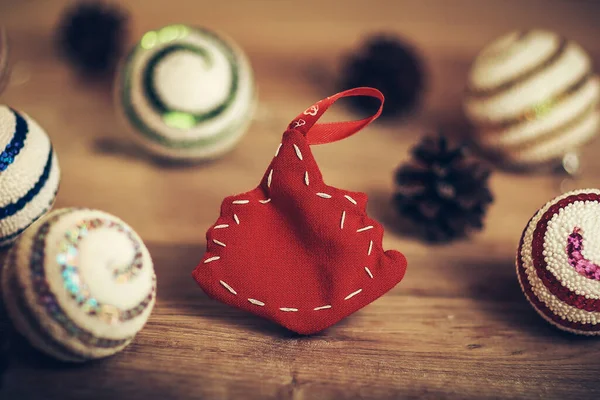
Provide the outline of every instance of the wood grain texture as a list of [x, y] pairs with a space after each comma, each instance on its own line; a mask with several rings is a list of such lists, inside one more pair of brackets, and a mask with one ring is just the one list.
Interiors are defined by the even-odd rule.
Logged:
[[[54, 143], [63, 172], [57, 207], [76, 206], [99, 208], [123, 218], [144, 238], [153, 256], [158, 277], [158, 302], [146, 327], [123, 353], [105, 360], [77, 366], [60, 364], [38, 354], [11, 332], [5, 316], [1, 317], [0, 332], [10, 340], [7, 369], [3, 372], [0, 399], [276, 399], [519, 398], [600, 398], [600, 341], [563, 334], [537, 316], [519, 290], [514, 268], [514, 257], [520, 233], [535, 210], [564, 189], [599, 186], [599, 142], [586, 147], [584, 174], [576, 181], [548, 175], [516, 175], [498, 171], [491, 179], [496, 201], [490, 210], [485, 231], [468, 240], [444, 246], [427, 246], [400, 233], [389, 207], [394, 167], [407, 158], [407, 151], [420, 135], [439, 124], [461, 128], [460, 105], [467, 70], [474, 55], [488, 41], [510, 29], [536, 27], [555, 29], [580, 42], [600, 62], [599, 4], [593, 1], [517, 0], [497, 2], [473, 0], [373, 1], [266, 1], [142, 0], [122, 2], [131, 10], [133, 39], [146, 30], [173, 22], [196, 24], [226, 32], [245, 48], [253, 64], [260, 89], [260, 116], [237, 148], [219, 161], [194, 167], [163, 166], [148, 160], [125, 140], [114, 116], [110, 84], [86, 82], [74, 76], [54, 51], [52, 33], [65, 1], [0, 0], [0, 24], [6, 26], [10, 35], [14, 73], [12, 83], [0, 100], [28, 113], [48, 131]], [[406, 277], [392, 292], [328, 330], [312, 337], [296, 336], [272, 324], [208, 299], [190, 278], [191, 271], [203, 255], [205, 230], [216, 220], [222, 197], [247, 190], [257, 185], [289, 120], [315, 101], [334, 92], [335, 75], [342, 57], [356, 46], [364, 35], [385, 29], [405, 36], [420, 50], [428, 70], [428, 86], [423, 109], [416, 115], [391, 125], [378, 124], [342, 142], [313, 149], [328, 184], [369, 194], [369, 213], [386, 226], [385, 248], [400, 249], [410, 261]], [[330, 118], [350, 117], [341, 107]]]

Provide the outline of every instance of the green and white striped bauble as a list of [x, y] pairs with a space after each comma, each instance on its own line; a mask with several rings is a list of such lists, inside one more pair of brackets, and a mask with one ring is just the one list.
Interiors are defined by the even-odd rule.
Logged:
[[255, 108], [256, 96], [252, 70], [247, 57], [233, 42], [206, 30], [180, 25], [170, 25], [160, 29], [147, 32], [130, 54], [121, 68], [116, 87], [120, 109], [136, 140], [150, 151], [162, 157], [187, 160], [197, 160], [214, 158], [232, 149], [248, 128]]

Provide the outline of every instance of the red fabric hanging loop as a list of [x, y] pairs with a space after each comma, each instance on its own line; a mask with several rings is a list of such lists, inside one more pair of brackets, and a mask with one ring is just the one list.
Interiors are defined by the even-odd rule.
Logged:
[[[309, 144], [312, 145], [330, 143], [341, 140], [358, 132], [380, 116], [383, 108], [384, 98], [383, 94], [378, 90], [374, 88], [364, 87], [360, 87], [344, 91], [319, 101], [308, 108], [304, 112], [300, 114], [289, 124], [288, 129], [299, 131], [306, 137]], [[343, 97], [364, 96], [376, 98], [380, 101], [380, 107], [374, 115], [360, 120], [325, 123], [316, 123], [332, 104]]]

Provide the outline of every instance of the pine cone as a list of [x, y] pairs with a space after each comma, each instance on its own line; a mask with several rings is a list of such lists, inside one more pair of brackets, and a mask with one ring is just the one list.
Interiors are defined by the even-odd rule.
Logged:
[[[379, 35], [368, 39], [359, 53], [351, 57], [346, 63], [341, 85], [345, 89], [364, 86], [374, 87], [380, 90], [385, 96], [385, 106], [382, 113], [382, 117], [391, 117], [406, 113], [415, 107], [422, 93], [424, 79], [421, 64], [416, 55], [411, 48], [397, 39], [390, 36]], [[369, 114], [377, 110], [379, 103], [368, 97], [359, 96], [348, 99], [352, 105], [360, 111]]]
[[438, 242], [466, 236], [471, 230], [483, 228], [483, 220], [489, 204], [494, 200], [488, 186], [489, 168], [474, 159], [467, 156], [464, 146], [453, 147], [449, 146], [446, 138], [440, 135], [439, 137], [426, 137], [412, 149], [413, 159], [398, 169], [395, 176], [397, 187], [393, 202], [400, 215], [414, 224], [416, 229], [429, 241]]
[[59, 28], [59, 46], [68, 60], [83, 73], [90, 75], [104, 74], [113, 70], [124, 50], [125, 38], [127, 32], [126, 28], [127, 14], [117, 6], [108, 4], [101, 1], [85, 1], [70, 8], [65, 12]]

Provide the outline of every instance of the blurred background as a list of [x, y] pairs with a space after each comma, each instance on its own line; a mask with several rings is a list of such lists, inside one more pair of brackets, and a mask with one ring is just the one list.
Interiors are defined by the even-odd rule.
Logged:
[[[365, 1], [324, 2], [320, 1], [168, 1], [150, 0], [117, 2], [129, 14], [127, 48], [133, 46], [146, 31], [172, 23], [196, 25], [223, 32], [239, 44], [251, 60], [259, 92], [258, 120], [234, 151], [208, 168], [160, 169], [133, 157], [101, 152], [123, 134], [115, 119], [111, 80], [89, 80], [77, 74], [57, 52], [56, 39], [61, 15], [73, 1], [35, 0], [0, 0], [0, 23], [8, 31], [13, 77], [1, 97], [3, 102], [23, 110], [35, 118], [49, 133], [60, 156], [63, 173], [59, 204], [80, 205], [100, 208], [124, 217], [131, 213], [130, 223], [151, 240], [186, 242], [199, 237], [201, 230], [186, 221], [208, 223], [215, 214], [204, 217], [203, 207], [216, 210], [223, 194], [244, 191], [260, 177], [284, 127], [301, 110], [314, 101], [337, 91], [336, 83], [346, 58], [356, 52], [370, 34], [392, 33], [411, 46], [421, 59], [425, 77], [423, 100], [411, 115], [380, 126], [391, 146], [372, 177], [370, 185], [383, 192], [391, 190], [390, 171], [405, 158], [407, 150], [424, 133], [442, 126], [454, 134], [465, 134], [461, 108], [468, 70], [476, 54], [486, 43], [510, 30], [540, 28], [554, 30], [580, 43], [598, 64], [600, 53], [596, 20], [600, 14], [600, 3], [595, 1], [531, 0], [481, 1], [477, 0]], [[364, 134], [347, 141], [314, 149], [332, 185], [361, 187], [338, 162], [329, 161], [328, 153], [346, 154], [345, 163], [358, 159], [354, 149], [364, 147], [381, 150], [381, 145], [376, 144]], [[197, 205], [179, 214], [172, 210], [189, 192], [198, 197]], [[235, 173], [238, 178], [225, 180], [229, 173]], [[113, 185], [117, 175], [123, 185]], [[243, 151], [251, 145], [253, 154]], [[162, 177], [155, 180], [157, 170]], [[132, 206], [139, 212], [129, 212]]]
[[[45, 0], [0, 0], [0, 23], [8, 31], [13, 75], [7, 88], [1, 96], [2, 102], [21, 109], [31, 115], [48, 131], [60, 156], [63, 172], [59, 204], [94, 206], [126, 217], [129, 213], [131, 222], [147, 239], [178, 242], [199, 238], [201, 230], [186, 221], [209, 223], [200, 210], [206, 207], [216, 210], [223, 194], [244, 191], [259, 178], [284, 127], [302, 109], [313, 102], [338, 90], [335, 84], [346, 58], [356, 52], [369, 35], [385, 32], [395, 34], [413, 48], [421, 59], [425, 77], [424, 99], [410, 116], [381, 126], [390, 145], [388, 156], [380, 158], [379, 173], [372, 175], [370, 185], [383, 192], [390, 190], [390, 171], [405, 158], [408, 149], [420, 135], [442, 125], [454, 134], [463, 135], [461, 103], [469, 67], [478, 51], [488, 42], [509, 30], [539, 28], [555, 30], [581, 44], [598, 64], [600, 53], [596, 20], [600, 14], [600, 3], [595, 1], [527, 0], [481, 1], [477, 0], [371, 1], [218, 1], [150, 0], [117, 2], [129, 14], [127, 46], [132, 47], [146, 31], [172, 23], [196, 25], [223, 32], [239, 44], [251, 60], [259, 91], [259, 121], [252, 126], [238, 148], [209, 168], [183, 169], [158, 169], [135, 158], [101, 151], [122, 135], [114, 116], [111, 80], [92, 81], [79, 76], [57, 52], [56, 39], [60, 18], [66, 7], [76, 2]], [[331, 185], [360, 186], [340, 165], [328, 160], [327, 153], [347, 154], [346, 163], [356, 159], [355, 149], [362, 147], [381, 149], [366, 134], [349, 141], [316, 149]], [[198, 196], [197, 207], [175, 214], [172, 207], [191, 192]], [[231, 172], [240, 178], [233, 180], [221, 179]], [[113, 185], [116, 175], [123, 184]], [[251, 145], [253, 154], [243, 151]], [[154, 179], [158, 170], [162, 178]], [[139, 211], [131, 214], [130, 206]]]

